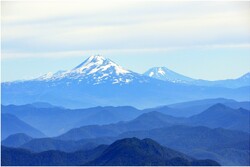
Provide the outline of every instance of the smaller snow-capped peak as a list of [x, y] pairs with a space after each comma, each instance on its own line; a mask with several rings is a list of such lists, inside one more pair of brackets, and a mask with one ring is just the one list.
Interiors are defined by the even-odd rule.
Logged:
[[164, 76], [168, 74], [166, 73], [173, 72], [165, 67], [154, 67], [150, 69], [146, 72], [145, 71], [145, 75], [147, 75], [151, 77], [162, 76]]
[[177, 73], [165, 67], [154, 67], [150, 69], [144, 73], [144, 75], [148, 75], [147, 76], [161, 80], [168, 81], [176, 83], [185, 83], [193, 81], [193, 79]]

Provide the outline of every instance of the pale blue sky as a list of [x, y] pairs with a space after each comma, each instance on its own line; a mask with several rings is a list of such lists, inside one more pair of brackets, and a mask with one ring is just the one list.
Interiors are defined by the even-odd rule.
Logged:
[[195, 78], [213, 80], [231, 78], [236, 78], [250, 71], [250, 2], [181, 2], [159, 1], [105, 1], [105, 5], [102, 1], [75, 1], [75, 3], [53, 1], [55, 2], [2, 2], [2, 54], [1, 58], [2, 72], [2, 81], [9, 81], [34, 78], [49, 72], [53, 72], [70, 69], [76, 66], [93, 54], [101, 54], [128, 69], [141, 73], [155, 66], [164, 66], [179, 73]]

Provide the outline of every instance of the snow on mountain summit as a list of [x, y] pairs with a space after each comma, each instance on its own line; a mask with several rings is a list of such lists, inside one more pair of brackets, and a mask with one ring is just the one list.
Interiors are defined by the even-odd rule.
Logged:
[[139, 76], [139, 74], [133, 72], [125, 69], [119, 65], [110, 60], [99, 55], [95, 55], [88, 58], [83, 62], [71, 70], [65, 71], [60, 71], [54, 74], [49, 73], [42, 76], [37, 79], [40, 80], [46, 80], [46, 81], [67, 79], [72, 80], [78, 80], [78, 82], [83, 82], [95, 84], [110, 82], [113, 84], [121, 84], [125, 83], [125, 84], [129, 83]]
[[92, 56], [90, 57], [82, 63], [73, 69], [71, 72], [81, 73], [90, 74], [97, 72], [104, 72], [107, 70], [108, 70], [112, 69], [117, 75], [122, 74], [130, 73], [129, 71], [124, 69], [120, 66], [116, 64], [110, 60], [103, 57], [99, 55], [95, 56]]
[[144, 73], [144, 75], [161, 80], [168, 81], [175, 83], [186, 83], [192, 81], [193, 81], [193, 79], [177, 73], [168, 69], [169, 68], [163, 67], [154, 67], [150, 69]]

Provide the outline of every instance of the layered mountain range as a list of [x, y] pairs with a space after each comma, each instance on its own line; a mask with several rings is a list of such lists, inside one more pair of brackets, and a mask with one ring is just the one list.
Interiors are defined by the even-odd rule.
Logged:
[[[2, 128], [2, 140], [9, 135], [17, 133], [25, 133], [39, 138], [40, 136], [33, 135], [32, 131], [26, 131], [26, 126], [21, 126], [20, 122], [24, 122], [29, 125], [31, 125], [35, 128], [41, 130], [47, 136], [54, 136], [62, 134], [73, 128], [75, 128], [87, 125], [102, 125], [124, 121], [130, 121], [137, 118], [138, 121], [146, 128], [154, 124], [147, 124], [148, 121], [151, 121], [151, 117], [159, 116], [159, 119], [155, 119], [157, 124], [162, 125], [161, 117], [163, 120], [167, 114], [172, 123], [182, 123], [187, 120], [192, 116], [202, 114], [198, 117], [203, 119], [200, 124], [197, 121], [201, 119], [194, 119], [197, 125], [202, 125], [201, 123], [209, 123], [210, 120], [214, 122], [210, 126], [215, 127], [221, 123], [225, 122], [222, 127], [229, 127], [246, 131], [248, 126], [243, 125], [248, 123], [248, 119], [246, 110], [250, 110], [250, 102], [239, 102], [228, 99], [203, 99], [205, 100], [193, 101], [182, 103], [174, 104], [166, 106], [151, 108], [140, 110], [136, 108], [128, 106], [112, 107], [113, 106], [101, 107], [96, 107], [80, 109], [70, 109], [53, 106], [46, 104], [42, 105], [41, 102], [38, 108], [37, 103], [18, 106], [14, 105], [2, 106], [2, 121], [4, 126]], [[154, 114], [148, 114], [156, 112], [156, 111], [164, 115]], [[133, 123], [131, 122], [131, 127], [138, 127]], [[213, 117], [220, 119], [222, 119], [217, 121]], [[143, 117], [138, 117], [144, 113]], [[13, 117], [17, 119], [9, 119]], [[10, 115], [7, 117], [4, 115]]]
[[2, 104], [24, 104], [42, 101], [51, 103], [55, 105], [71, 108], [75, 108], [90, 107], [99, 105], [106, 106], [112, 105], [113, 106], [128, 105], [143, 108], [191, 100], [195, 100], [205, 98], [215, 98], [219, 97], [230, 98], [238, 100], [249, 100], [250, 78], [249, 73], [240, 78], [235, 80], [211, 81], [195, 80], [191, 78], [183, 76], [165, 68], [153, 68], [144, 74], [140, 74], [123, 68], [110, 60], [98, 55], [99, 56], [92, 56], [71, 70], [65, 71], [59, 71], [55, 73], [49, 73], [32, 80], [9, 82], [2, 83]]
[[[42, 158], [52, 154], [56, 157], [61, 156], [64, 160], [59, 162], [54, 159], [50, 159], [56, 164], [74, 164], [79, 162], [74, 160], [70, 163], [69, 157], [77, 156], [79, 152], [83, 152], [78, 156], [89, 154], [88, 150], [93, 150], [93, 153], [100, 155], [96, 148], [104, 144], [109, 145], [118, 140], [126, 138], [136, 137], [141, 139], [148, 138], [152, 139], [164, 146], [183, 153], [198, 159], [211, 159], [216, 161], [223, 165], [249, 165], [249, 134], [250, 102], [237, 102], [233, 100], [221, 99], [209, 99], [205, 100], [194, 101], [166, 106], [139, 110], [135, 108], [126, 106], [114, 107], [98, 107], [72, 110], [54, 106], [47, 104], [38, 103], [20, 106], [11, 105], [7, 106], [2, 106], [2, 136], [5, 136], [2, 141], [3, 148], [5, 156], [9, 159], [14, 156], [20, 156], [20, 162], [10, 160], [11, 165], [15, 162], [20, 165], [22, 157], [29, 157], [37, 160], [31, 161], [33, 165], [38, 164], [50, 164]], [[89, 165], [103, 165], [118, 164], [117, 160], [123, 157], [123, 154], [117, 156], [115, 148], [102, 158], [92, 162], [86, 157], [79, 163]], [[177, 117], [173, 116], [177, 112], [183, 113], [186, 108], [196, 110], [197, 114], [187, 117]], [[121, 162], [125, 165], [125, 161], [131, 161], [131, 164], [141, 164], [141, 162], [133, 161], [130, 156], [126, 158]], [[117, 159], [108, 163], [102, 161], [106, 156]], [[11, 120], [4, 115], [11, 115], [17, 119]], [[46, 137], [36, 133], [37, 131], [41, 131], [45, 133]], [[137, 150], [134, 150], [130, 153], [138, 154]], [[4, 147], [13, 147], [17, 149], [10, 149]], [[151, 160], [147, 163], [153, 163], [154, 159]], [[7, 131], [9, 127], [12, 131]], [[225, 104], [232, 106], [230, 107], [226, 106]], [[141, 148], [143, 152], [146, 149]], [[7, 124], [11, 122], [11, 126]]]

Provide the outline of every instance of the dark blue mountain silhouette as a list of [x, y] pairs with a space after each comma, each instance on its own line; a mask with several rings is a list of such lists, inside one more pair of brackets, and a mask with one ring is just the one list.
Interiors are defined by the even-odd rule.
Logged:
[[46, 166], [55, 165], [101, 165], [118, 166], [151, 165], [178, 165], [185, 166], [189, 165], [193, 166], [195, 165], [199, 166], [203, 165], [210, 166], [218, 166], [219, 164], [212, 160], [197, 160], [184, 154], [168, 148], [163, 147], [153, 140], [149, 139], [140, 140], [136, 138], [131, 138], [129, 139], [125, 139], [119, 140], [115, 142], [109, 146], [102, 145], [92, 150], [84, 151], [79, 151], [71, 153], [67, 153], [58, 151], [49, 151], [38, 153], [32, 153], [26, 150], [22, 149], [18, 149], [12, 148], [2, 147], [2, 165], [6, 166], [27, 165], [25, 166], [48, 165]]

